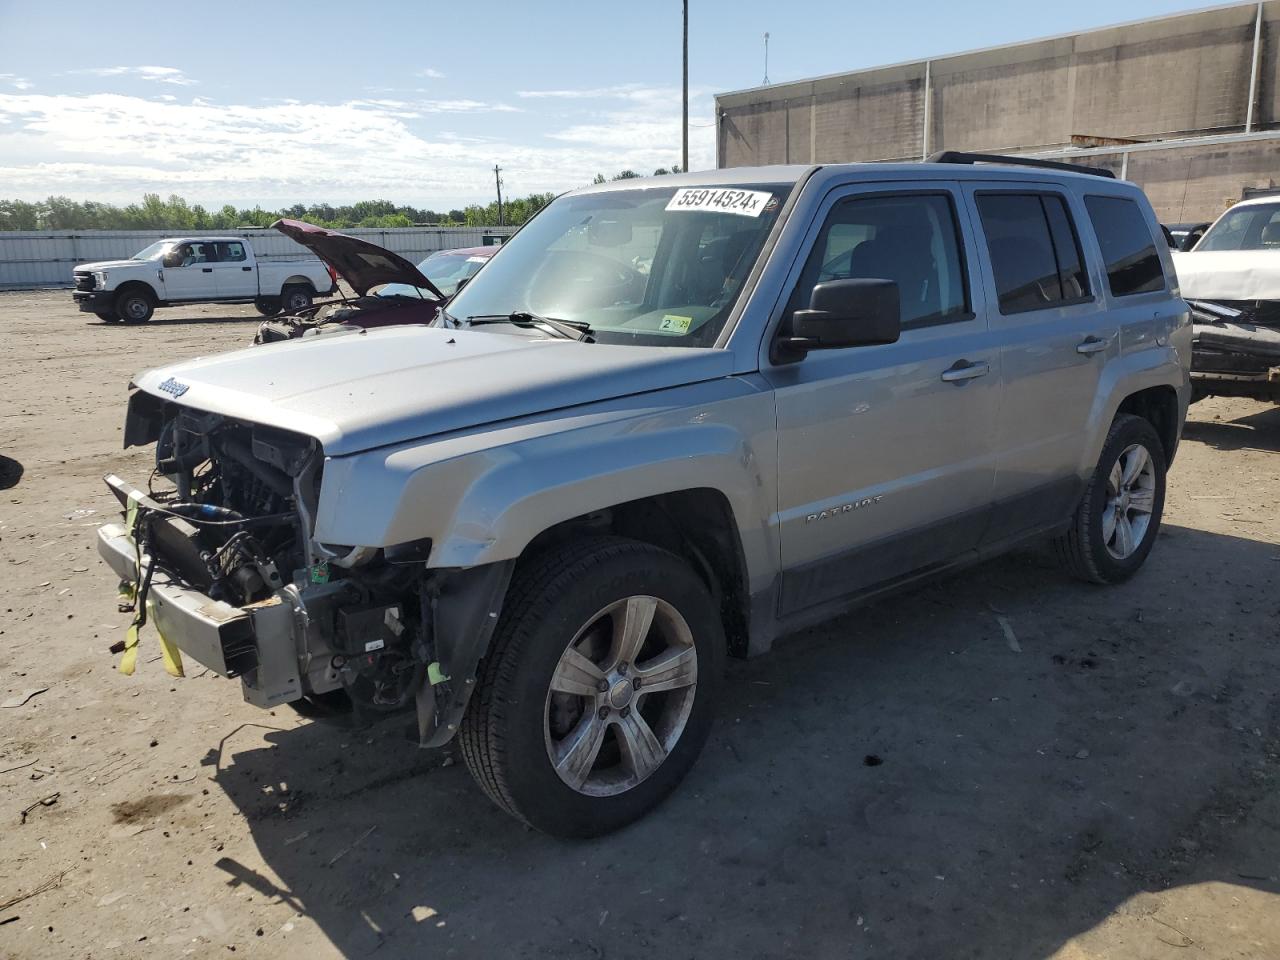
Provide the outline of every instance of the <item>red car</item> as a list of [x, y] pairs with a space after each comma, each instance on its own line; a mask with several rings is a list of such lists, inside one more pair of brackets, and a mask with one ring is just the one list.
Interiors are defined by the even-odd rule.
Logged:
[[270, 319], [261, 323], [254, 343], [269, 343], [321, 332], [328, 328], [369, 328], [392, 325], [427, 324], [434, 320], [440, 307], [495, 253], [498, 247], [479, 247], [436, 251], [416, 266], [402, 256], [364, 240], [299, 221], [283, 219], [273, 224], [274, 228], [304, 246], [330, 266], [354, 290], [357, 298], [323, 303], [295, 314]]

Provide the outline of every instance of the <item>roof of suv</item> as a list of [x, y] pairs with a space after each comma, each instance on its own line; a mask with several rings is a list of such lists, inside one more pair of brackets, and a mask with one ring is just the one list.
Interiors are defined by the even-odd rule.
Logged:
[[848, 175], [867, 180], [904, 179], [990, 180], [997, 179], [1039, 181], [1065, 179], [1111, 186], [1127, 182], [1106, 177], [1057, 169], [1015, 164], [983, 163], [978, 164], [914, 162], [874, 163], [856, 163], [807, 165], [773, 165], [727, 168], [643, 178], [630, 178], [584, 187], [572, 193], [585, 193], [666, 186], [686, 187], [697, 186], [729, 186], [766, 183], [796, 183], [819, 171], [833, 176]]

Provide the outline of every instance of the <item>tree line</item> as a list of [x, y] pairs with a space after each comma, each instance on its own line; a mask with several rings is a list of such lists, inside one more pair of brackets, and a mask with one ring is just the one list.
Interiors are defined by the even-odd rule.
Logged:
[[[176, 193], [163, 200], [159, 194], [147, 193], [140, 202], [123, 206], [93, 201], [78, 201], [58, 195], [42, 201], [0, 200], [0, 231], [75, 230], [133, 230], [160, 229], [189, 232], [264, 227], [281, 218], [301, 220], [335, 230], [356, 227], [388, 228], [422, 226], [461, 226], [486, 227], [499, 225], [498, 201], [441, 211], [379, 200], [365, 201], [344, 205], [299, 203], [276, 210], [265, 210], [260, 206], [239, 209], [230, 203], [216, 209], [189, 203]], [[524, 197], [504, 198], [501, 222], [518, 227], [555, 197], [555, 193], [532, 193]], [[618, 180], [640, 176], [632, 170], [625, 170], [607, 179]], [[655, 170], [654, 176], [680, 171], [677, 166]], [[594, 183], [607, 182], [603, 175], [597, 174]]]

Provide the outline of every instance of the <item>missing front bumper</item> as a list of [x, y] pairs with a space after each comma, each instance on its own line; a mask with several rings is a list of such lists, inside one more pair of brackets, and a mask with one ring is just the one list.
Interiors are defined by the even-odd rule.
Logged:
[[[293, 605], [279, 594], [243, 608], [213, 599], [157, 569], [154, 573], [147, 598], [149, 618], [157, 629], [185, 654], [221, 676], [241, 679], [245, 701], [264, 708], [301, 699], [303, 691], [298, 665], [297, 625]], [[143, 552], [140, 556], [133, 537], [122, 524], [111, 523], [98, 528], [99, 554], [122, 580], [138, 582], [139, 555], [144, 569], [150, 558]]]

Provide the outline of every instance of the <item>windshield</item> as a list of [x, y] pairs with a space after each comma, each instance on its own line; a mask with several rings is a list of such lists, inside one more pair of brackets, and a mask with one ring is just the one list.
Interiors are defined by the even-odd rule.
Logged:
[[558, 198], [504, 244], [501, 253], [452, 300], [448, 313], [456, 319], [529, 313], [590, 326], [593, 339], [606, 343], [706, 347], [715, 343], [792, 185], [771, 183], [731, 188], [659, 188], [619, 190]]
[[157, 241], [134, 255], [131, 259], [143, 261], [154, 259], [158, 259], [171, 245], [172, 241]]
[[[453, 295], [461, 282], [470, 278], [489, 259], [489, 254], [475, 254], [453, 251], [442, 251], [431, 255], [417, 265], [420, 272], [438, 288], [447, 298]], [[375, 295], [380, 297], [397, 296], [424, 297], [435, 299], [434, 293], [408, 284], [387, 284], [376, 291]]]
[[1237, 251], [1271, 249], [1280, 250], [1280, 202], [1244, 206], [1228, 211], [1207, 231], [1193, 250], [1197, 251]]

